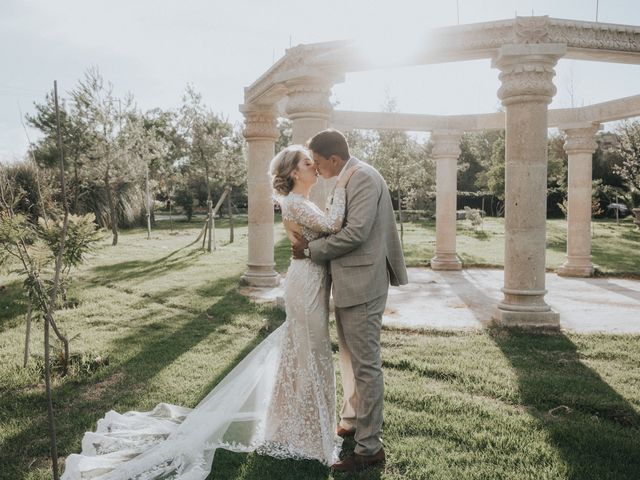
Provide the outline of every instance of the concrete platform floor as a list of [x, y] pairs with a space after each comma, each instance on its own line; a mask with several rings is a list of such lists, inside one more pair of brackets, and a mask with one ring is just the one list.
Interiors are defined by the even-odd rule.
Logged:
[[[409, 285], [398, 287], [391, 287], [383, 320], [383, 324], [413, 328], [464, 329], [480, 328], [490, 323], [492, 309], [502, 297], [503, 271], [496, 269], [468, 269], [457, 272], [439, 272], [423, 268], [409, 268]], [[611, 333], [640, 333], [640, 280], [613, 278], [572, 278], [562, 277], [549, 272], [546, 276], [547, 303], [560, 314], [561, 329], [584, 333], [606, 332]], [[257, 301], [274, 301], [282, 304], [283, 286], [273, 288], [240, 288], [242, 292]]]

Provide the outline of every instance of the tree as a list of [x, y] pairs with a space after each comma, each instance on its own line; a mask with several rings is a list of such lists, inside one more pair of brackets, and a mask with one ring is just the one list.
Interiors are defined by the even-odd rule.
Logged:
[[[54, 80], [54, 97], [56, 118], [57, 142], [59, 160], [61, 213], [56, 222], [50, 222], [44, 218], [38, 227], [29, 222], [27, 217], [14, 211], [14, 206], [18, 204], [23, 192], [9, 182], [4, 172], [0, 171], [0, 265], [10, 257], [16, 258], [20, 266], [17, 272], [25, 277], [24, 286], [30, 301], [29, 313], [34, 302], [44, 319], [44, 343], [45, 385], [52, 465], [53, 480], [59, 480], [56, 434], [51, 385], [50, 338], [49, 331], [51, 326], [64, 347], [64, 374], [66, 374], [69, 360], [69, 342], [59, 329], [54, 318], [60, 293], [65, 291], [64, 280], [72, 265], [77, 265], [92, 241], [97, 240], [91, 219], [82, 219], [75, 223], [81, 227], [69, 229], [69, 212], [65, 176], [65, 168], [57, 90], [57, 84]], [[43, 275], [50, 263], [54, 265], [50, 280]], [[27, 359], [28, 337], [31, 328], [27, 328], [27, 340], [25, 344], [25, 365]], [[68, 243], [68, 237], [72, 238], [70, 249]], [[48, 250], [48, 255], [41, 250]]]
[[[382, 130], [377, 132], [378, 141], [375, 149], [371, 154], [371, 162], [378, 170], [385, 179], [391, 191], [395, 195], [401, 232], [401, 240], [403, 236], [404, 228], [402, 215], [403, 201], [411, 197], [416, 189], [420, 189], [425, 187], [421, 180], [424, 180], [424, 150], [420, 148], [419, 144], [404, 131]], [[391, 112], [396, 111], [396, 101], [392, 98], [388, 98], [384, 107], [385, 111]]]
[[20, 194], [15, 196], [18, 203], [13, 207], [15, 212], [24, 214], [32, 224], [37, 222], [39, 218], [47, 219], [47, 211], [54, 209], [55, 196], [57, 192], [56, 187], [56, 182], [52, 180], [45, 170], [40, 168], [32, 162], [23, 160], [2, 167], [5, 178], [15, 189]]
[[622, 160], [621, 164], [614, 166], [614, 170], [623, 180], [630, 194], [628, 199], [633, 205], [637, 204], [640, 197], [640, 120], [622, 122], [616, 130], [620, 143], [618, 150], [620, 156]]
[[209, 234], [208, 251], [215, 247], [213, 240], [213, 188], [223, 190], [230, 184], [240, 185], [245, 183], [246, 169], [242, 153], [243, 141], [240, 135], [227, 120], [221, 118], [208, 109], [202, 100], [202, 96], [189, 85], [183, 97], [183, 104], [181, 108], [181, 124], [189, 158], [189, 175], [197, 174], [205, 179], [206, 195], [209, 213], [206, 228]]
[[547, 146], [548, 159], [547, 168], [547, 213], [557, 215], [561, 213], [566, 216], [566, 214], [560, 206], [567, 197], [568, 191], [568, 156], [564, 148], [565, 144], [565, 139], [563, 135], [557, 134], [553, 134], [548, 137]]
[[151, 188], [150, 171], [154, 162], [167, 156], [169, 146], [162, 136], [158, 134], [154, 125], [145, 121], [144, 115], [138, 114], [133, 114], [128, 117], [125, 127], [122, 132], [124, 147], [128, 154], [138, 159], [138, 163], [143, 166], [144, 172], [146, 220], [149, 240], [151, 233], [151, 217], [153, 209], [153, 197], [151, 193]]
[[275, 144], [275, 152], [277, 153], [288, 146], [292, 144], [292, 123], [289, 119], [279, 118], [277, 124], [277, 128], [279, 132], [279, 136]]
[[[86, 124], [81, 121], [76, 111], [63, 100], [59, 105], [60, 131], [65, 151], [65, 171], [71, 173], [72, 180], [70, 184], [73, 201], [70, 208], [73, 213], [80, 213], [80, 196], [86, 189], [82, 173], [84, 153], [90, 148], [91, 137], [86, 129]], [[56, 118], [54, 100], [52, 93], [47, 93], [43, 104], [33, 103], [36, 110], [35, 115], [26, 115], [27, 123], [41, 131], [45, 135], [42, 139], [32, 146], [35, 159], [40, 167], [49, 168], [56, 167], [59, 157], [57, 142]]]
[[232, 192], [236, 192], [236, 197], [239, 191], [242, 196], [246, 195], [247, 168], [244, 155], [244, 150], [245, 142], [243, 137], [240, 132], [234, 129], [228, 137], [222, 139], [222, 149], [215, 158], [215, 168], [213, 178], [216, 185], [216, 189], [222, 196], [226, 193], [227, 209], [229, 217], [229, 222], [230, 234], [229, 243], [234, 242], [234, 229], [232, 199]]
[[490, 161], [486, 173], [486, 181], [487, 189], [497, 198], [504, 203], [505, 195], [505, 145], [504, 130], [501, 133], [492, 145]]
[[189, 187], [188, 182], [182, 182], [178, 187], [175, 192], [175, 198], [176, 204], [180, 206], [187, 218], [187, 221], [190, 222], [193, 216], [193, 208], [194, 198]]
[[[486, 185], [487, 190], [503, 203], [505, 198], [505, 136], [504, 131], [499, 131], [491, 147], [491, 154], [489, 163], [486, 167], [486, 171], [478, 176], [477, 185]], [[560, 198], [552, 198], [551, 202], [559, 203], [566, 193], [566, 176], [567, 172], [566, 161], [566, 155], [564, 152], [564, 139], [560, 136], [551, 136], [548, 142], [548, 172], [547, 182], [548, 192], [556, 194]], [[498, 209], [499, 215], [505, 205], [501, 204]]]
[[144, 118], [146, 127], [152, 126], [155, 130], [156, 135], [162, 140], [166, 147], [165, 155], [152, 160], [150, 173], [157, 186], [156, 196], [163, 200], [168, 201], [170, 212], [172, 206], [174, 193], [182, 175], [181, 166], [186, 157], [186, 142], [179, 130], [179, 118], [176, 112], [156, 108], [147, 112]]
[[[29, 302], [44, 320], [45, 336], [45, 377], [47, 388], [49, 421], [52, 438], [52, 453], [54, 478], [57, 478], [55, 438], [51, 403], [49, 345], [49, 326], [53, 329], [63, 346], [64, 375], [69, 358], [69, 343], [58, 327], [55, 318], [55, 311], [65, 302], [71, 269], [80, 264], [101, 235], [95, 228], [94, 219], [91, 214], [83, 217], [70, 215], [67, 221], [62, 219], [58, 204], [57, 218], [45, 224], [42, 218], [38, 224], [31, 223], [27, 216], [14, 210], [15, 206], [20, 203], [23, 194], [7, 179], [4, 168], [0, 168], [0, 266], [11, 263], [14, 272], [23, 277], [24, 281], [23, 285]], [[28, 358], [28, 342], [25, 342], [25, 359]]]
[[474, 192], [478, 190], [478, 178], [483, 172], [483, 165], [487, 163], [491, 152], [486, 150], [489, 144], [489, 135], [494, 132], [483, 131], [481, 132], [465, 132], [462, 136], [460, 143], [461, 152], [457, 162], [457, 190], [461, 192]]
[[367, 163], [371, 163], [373, 155], [377, 151], [378, 147], [379, 138], [377, 133], [372, 131], [355, 129], [345, 132], [345, 136], [347, 140], [351, 154], [357, 158]]
[[82, 128], [89, 134], [89, 148], [83, 153], [87, 177], [95, 181], [101, 181], [105, 193], [109, 211], [109, 222], [113, 235], [112, 246], [118, 245], [118, 229], [117, 192], [125, 188], [128, 183], [132, 183], [141, 177], [142, 166], [137, 157], [128, 154], [125, 138], [122, 134], [124, 124], [133, 112], [133, 99], [129, 96], [122, 100], [115, 97], [111, 83], [105, 83], [97, 68], [90, 68], [71, 94]]

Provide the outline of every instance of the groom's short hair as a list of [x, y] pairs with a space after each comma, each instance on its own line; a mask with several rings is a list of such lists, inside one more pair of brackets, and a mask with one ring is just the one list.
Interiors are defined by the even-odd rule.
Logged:
[[341, 132], [335, 129], [327, 129], [318, 133], [309, 140], [308, 145], [308, 149], [328, 159], [332, 155], [336, 155], [347, 162], [350, 158], [349, 146], [345, 137]]

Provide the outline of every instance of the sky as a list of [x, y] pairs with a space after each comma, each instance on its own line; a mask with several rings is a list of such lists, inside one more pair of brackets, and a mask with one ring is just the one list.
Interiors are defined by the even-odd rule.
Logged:
[[[32, 141], [38, 138], [38, 131], [23, 128], [20, 113], [32, 113], [34, 102], [42, 102], [56, 79], [62, 96], [67, 96], [89, 66], [97, 66], [106, 80], [111, 82], [117, 95], [132, 93], [140, 110], [177, 108], [188, 82], [202, 93], [205, 104], [234, 123], [243, 121], [237, 107], [243, 102], [243, 91], [293, 45], [353, 38], [375, 50], [382, 48], [389, 38], [400, 48], [411, 48], [420, 34], [430, 28], [513, 18], [517, 15], [547, 15], [556, 18], [596, 21], [596, 7], [599, 22], [640, 26], [640, 2], [636, 0], [391, 0], [325, 0], [313, 2], [302, 0], [172, 0], [0, 0], [0, 161], [12, 161], [25, 155], [28, 135]], [[334, 86], [332, 99], [340, 110], [380, 111], [387, 96], [395, 98], [399, 112], [439, 114], [492, 113], [500, 106], [496, 94], [499, 84], [497, 70], [490, 68], [489, 60], [471, 61], [347, 74], [345, 82]], [[559, 60], [555, 82], [558, 92], [550, 108], [580, 106], [640, 93], [640, 66], [566, 60]]]

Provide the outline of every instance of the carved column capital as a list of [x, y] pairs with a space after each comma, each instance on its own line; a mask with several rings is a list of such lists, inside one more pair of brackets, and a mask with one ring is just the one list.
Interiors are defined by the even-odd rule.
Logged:
[[245, 118], [245, 127], [243, 131], [244, 137], [248, 140], [257, 140], [261, 139], [274, 140], [278, 138], [279, 134], [277, 127], [277, 113], [274, 106], [242, 105], [240, 109]]
[[529, 101], [551, 103], [552, 99], [556, 92], [556, 88], [552, 81], [555, 74], [554, 68], [558, 60], [566, 51], [566, 44], [541, 44], [508, 44], [501, 47], [496, 58], [492, 61], [492, 66], [500, 70], [499, 78], [501, 82], [501, 86], [498, 91], [498, 96], [504, 105]]
[[515, 22], [513, 27], [516, 43], [523, 44], [531, 44], [548, 43], [550, 40], [550, 22], [548, 16], [529, 16], [525, 17], [521, 16], [516, 16]]
[[289, 118], [293, 120], [297, 118], [316, 118], [329, 119], [332, 110], [332, 106], [329, 99], [331, 95], [331, 89], [334, 82], [327, 78], [307, 77], [300, 77], [285, 82], [288, 97], [285, 110]]
[[457, 159], [461, 153], [460, 144], [463, 132], [458, 130], [436, 130], [431, 133], [431, 140], [433, 143], [433, 147], [432, 154], [435, 159], [442, 158], [452, 158]]
[[597, 148], [597, 143], [595, 140], [595, 133], [602, 128], [599, 123], [590, 123], [585, 125], [581, 125], [560, 127], [566, 136], [564, 148], [567, 154], [571, 154], [586, 153], [593, 154]]

